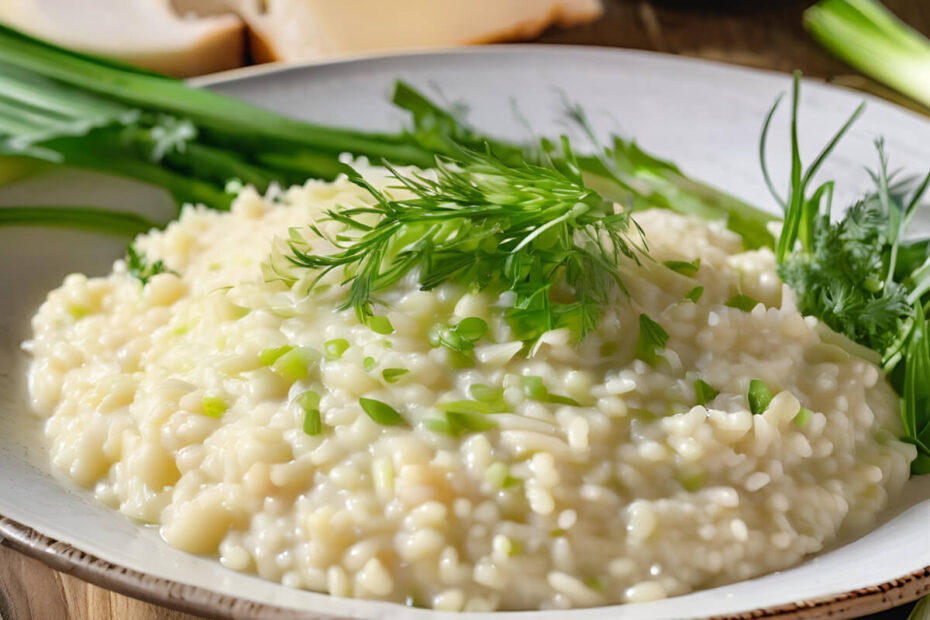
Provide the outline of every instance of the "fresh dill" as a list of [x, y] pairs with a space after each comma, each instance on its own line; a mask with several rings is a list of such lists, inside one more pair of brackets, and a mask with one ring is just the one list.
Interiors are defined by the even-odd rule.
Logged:
[[[370, 323], [377, 294], [416, 270], [421, 288], [427, 291], [451, 280], [473, 290], [512, 291], [514, 301], [505, 314], [516, 337], [530, 342], [549, 330], [569, 326], [581, 338], [596, 327], [602, 308], [624, 289], [618, 269], [623, 256], [636, 263], [646, 251], [644, 240], [627, 212], [586, 187], [567, 140], [562, 141], [564, 164], [555, 169], [531, 164], [509, 165], [489, 152], [462, 150], [455, 159], [440, 157], [431, 173], [407, 172], [387, 165], [395, 186], [381, 191], [354, 170], [348, 170], [349, 179], [367, 191], [374, 200], [370, 206], [328, 210], [326, 217], [344, 226], [344, 232], [329, 238], [314, 224], [303, 234], [291, 234], [288, 254], [271, 259], [278, 275], [295, 266], [318, 271], [317, 281], [334, 269], [341, 268], [349, 291], [343, 309], [353, 309], [361, 322]], [[337, 248], [333, 254], [316, 254], [310, 250], [312, 237], [326, 238]]]
[[152, 261], [143, 253], [136, 248], [134, 244], [130, 244], [127, 248], [127, 255], [126, 262], [128, 274], [132, 277], [140, 281], [144, 286], [153, 276], [163, 273], [176, 273], [166, 267], [161, 259]]

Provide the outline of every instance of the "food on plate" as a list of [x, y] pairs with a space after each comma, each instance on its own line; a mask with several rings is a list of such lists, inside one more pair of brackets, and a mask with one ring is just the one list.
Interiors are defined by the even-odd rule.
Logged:
[[551, 25], [569, 26], [594, 20], [602, 14], [601, 0], [408, 0], [389, 2], [377, 0], [260, 0], [225, 0], [226, 4], [245, 20], [250, 30], [253, 56], [260, 61], [317, 59], [322, 57], [376, 51], [423, 48], [493, 42], [534, 37]]
[[[415, 198], [380, 168], [360, 168], [373, 193], [343, 177], [332, 183], [312, 181], [269, 199], [244, 189], [227, 214], [188, 206], [176, 223], [138, 239], [133, 247], [145, 269], [121, 260], [105, 278], [70, 275], [33, 319], [31, 391], [36, 410], [46, 416], [53, 465], [130, 517], [158, 525], [167, 543], [194, 553], [218, 553], [222, 564], [298, 588], [454, 610], [563, 608], [651, 600], [783, 569], [834, 540], [841, 527], [864, 527], [906, 481], [916, 448], [901, 441], [896, 397], [877, 367], [823, 338], [819, 321], [801, 315], [780, 282], [771, 250], [744, 251], [739, 237], [722, 227], [657, 209], [635, 216], [649, 245], [649, 258], [622, 257], [616, 264], [626, 292], [615, 286], [581, 341], [572, 323], [546, 330], [541, 307], [515, 313], [515, 292], [492, 285], [480, 291], [466, 278], [423, 290], [415, 270], [379, 292], [370, 317], [345, 307], [347, 277], [363, 277], [364, 267], [337, 267], [325, 275], [299, 264], [298, 252], [331, 257], [353, 232], [335, 215], [375, 208], [381, 197], [404, 203]], [[416, 243], [423, 229], [398, 232], [383, 251], [388, 256]], [[469, 226], [451, 219], [437, 235], [469, 234]], [[549, 295], [571, 300], [573, 289], [557, 279]], [[493, 278], [479, 263], [468, 278]], [[357, 221], [377, 222], [373, 214], [358, 212]]]
[[169, 0], [94, 0], [90, 2], [74, 2], [70, 0], [0, 0], [0, 22], [37, 36], [55, 41], [61, 45], [91, 53], [115, 58], [159, 72], [180, 77], [216, 72], [241, 66], [244, 61], [244, 26], [240, 19], [231, 14], [200, 17], [182, 16], [174, 11]]
[[[819, 168], [862, 111], [859, 107], [807, 168], [799, 155], [797, 124], [800, 79], [792, 90], [791, 177], [785, 194], [766, 167], [766, 143], [779, 102], [762, 122], [763, 177], [784, 215], [781, 221], [702, 183], [620, 137], [603, 143], [578, 106], [565, 111], [592, 146], [581, 155], [567, 138], [518, 145], [488, 138], [408, 85], [398, 84], [393, 101], [414, 118], [402, 134], [379, 134], [300, 123], [167, 80], [103, 65], [0, 30], [0, 75], [56, 104], [55, 124], [30, 107], [31, 122], [0, 135], [7, 154], [94, 167], [161, 184], [184, 206], [175, 222], [137, 237], [106, 277], [72, 274], [41, 306], [32, 323], [30, 393], [45, 426], [53, 466], [123, 513], [155, 525], [168, 544], [193, 553], [217, 553], [223, 565], [300, 588], [447, 610], [560, 609], [653, 600], [785, 569], [847, 535], [867, 530], [911, 475], [930, 472], [930, 352], [924, 308], [930, 289], [928, 243], [911, 229], [930, 179], [891, 175], [884, 145], [878, 141], [873, 190], [841, 214], [832, 214], [833, 183], [813, 181]], [[70, 222], [117, 233], [142, 223], [79, 208]], [[30, 49], [72, 64], [70, 74], [31, 61]], [[16, 68], [24, 64], [52, 80], [26, 79]], [[12, 220], [37, 223], [41, 217], [19, 209]]]

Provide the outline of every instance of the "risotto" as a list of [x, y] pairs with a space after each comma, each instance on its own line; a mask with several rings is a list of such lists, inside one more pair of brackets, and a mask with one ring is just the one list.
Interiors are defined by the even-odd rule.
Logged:
[[[44, 417], [53, 466], [134, 520], [156, 525], [167, 544], [195, 554], [215, 554], [223, 565], [297, 588], [447, 610], [552, 609], [644, 601], [672, 596], [789, 567], [833, 541], [840, 532], [868, 526], [907, 479], [915, 448], [899, 441], [898, 399], [875, 364], [857, 356], [843, 339], [797, 311], [768, 250], [744, 251], [737, 236], [720, 226], [657, 210], [636, 214], [654, 259], [621, 264], [628, 293], [605, 310], [595, 330], [580, 342], [566, 328], [547, 332], [530, 348], [514, 338], [503, 315], [508, 299], [447, 283], [425, 292], [408, 276], [379, 297], [387, 309], [379, 321], [363, 325], [352, 310], [341, 310], [343, 274], [333, 270], [308, 295], [306, 277], [282, 281], [272, 260], [293, 234], [315, 220], [325, 234], [337, 234], [338, 224], [320, 217], [327, 208], [365, 204], [370, 195], [344, 178], [331, 183], [312, 181], [268, 198], [244, 189], [228, 214], [188, 206], [178, 221], [138, 239], [136, 247], [168, 269], [140, 283], [119, 260], [108, 277], [68, 276], [33, 319], [31, 390], [33, 407]], [[642, 332], [657, 325], [668, 340], [650, 356], [641, 354]], [[441, 344], [450, 332], [474, 342], [469, 359]], [[765, 393], [761, 408], [749, 402], [756, 387]], [[366, 173], [375, 185], [386, 184], [381, 170]]]

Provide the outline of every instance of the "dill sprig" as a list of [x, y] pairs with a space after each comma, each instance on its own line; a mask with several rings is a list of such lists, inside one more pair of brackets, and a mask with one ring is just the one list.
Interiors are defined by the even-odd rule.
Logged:
[[138, 280], [144, 285], [152, 278], [156, 275], [163, 273], [177, 273], [172, 270], [168, 269], [161, 259], [153, 261], [149, 259], [146, 255], [137, 249], [134, 243], [127, 246], [127, 257], [126, 259], [127, 271], [130, 276]]
[[776, 251], [779, 275], [796, 295], [798, 309], [805, 315], [815, 316], [834, 331], [878, 353], [889, 380], [901, 397], [902, 439], [918, 447], [918, 457], [911, 466], [912, 474], [930, 473], [930, 398], [925, 387], [930, 366], [930, 347], [927, 343], [928, 326], [924, 310], [930, 299], [930, 253], [927, 240], [909, 240], [911, 223], [930, 184], [930, 173], [918, 183], [912, 179], [898, 182], [889, 167], [882, 140], [877, 140], [878, 167], [869, 173], [876, 189], [854, 204], [835, 220], [832, 216], [833, 181], [825, 182], [809, 193], [807, 189], [817, 170], [862, 111], [860, 105], [806, 171], [799, 157], [797, 120], [800, 81], [796, 73], [794, 86], [791, 131], [792, 156], [791, 179], [787, 200], [780, 197], [765, 167], [765, 139], [777, 102], [764, 122], [760, 149], [766, 183], [786, 214]]
[[299, 234], [291, 236], [287, 258], [290, 264], [319, 271], [315, 282], [334, 269], [342, 268], [349, 290], [343, 309], [353, 308], [362, 323], [371, 319], [376, 295], [416, 269], [421, 289], [430, 290], [450, 280], [476, 290], [513, 291], [515, 298], [506, 315], [516, 337], [529, 342], [548, 330], [568, 326], [582, 337], [596, 326], [602, 309], [616, 291], [624, 291], [618, 268], [622, 256], [637, 262], [646, 249], [641, 233], [631, 241], [630, 228], [636, 226], [627, 213], [585, 186], [568, 141], [562, 140], [562, 165], [557, 169], [525, 163], [512, 166], [489, 152], [462, 150], [454, 157], [439, 157], [432, 173], [408, 172], [386, 165], [395, 184], [382, 192], [355, 170], [348, 170], [349, 179], [372, 195], [372, 205], [328, 210], [326, 217], [344, 226], [344, 232], [330, 239], [316, 225], [309, 227], [314, 236], [327, 238], [338, 250], [331, 254], [316, 254]]

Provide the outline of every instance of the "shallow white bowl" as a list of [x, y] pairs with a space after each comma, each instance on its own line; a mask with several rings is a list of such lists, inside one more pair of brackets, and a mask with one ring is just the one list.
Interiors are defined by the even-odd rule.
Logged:
[[[39, 422], [27, 413], [23, 370], [27, 361], [18, 344], [29, 335], [29, 318], [46, 293], [72, 271], [103, 275], [123, 250], [126, 240], [72, 231], [0, 228], [0, 465], [0, 540], [60, 569], [146, 600], [210, 616], [271, 616], [488, 620], [504, 615], [527, 620], [765, 616], [841, 617], [861, 614], [915, 598], [930, 588], [930, 480], [911, 480], [904, 498], [871, 533], [778, 574], [657, 602], [571, 611], [494, 614], [448, 614], [384, 603], [344, 599], [292, 589], [224, 569], [214, 559], [188, 555], [164, 544], [156, 533], [93, 501], [88, 492], [72, 489], [50, 476], [39, 436]], [[394, 79], [405, 79], [448, 101], [465, 101], [476, 126], [503, 137], [526, 138], [525, 130], [512, 113], [512, 100], [538, 134], [564, 132], [562, 97], [581, 103], [601, 129], [634, 136], [647, 150], [674, 160], [687, 172], [756, 204], [771, 207], [757, 163], [757, 142], [762, 118], [776, 96], [791, 88], [788, 76], [647, 53], [587, 48], [519, 46], [485, 48], [373, 58], [314, 65], [240, 71], [199, 83], [292, 116], [333, 124], [396, 130], [406, 119], [385, 102]], [[862, 168], [876, 162], [873, 139], [884, 135], [893, 167], [917, 172], [930, 165], [930, 122], [892, 105], [869, 98], [869, 108], [820, 175], [837, 181], [840, 202], [854, 198], [869, 185]], [[47, 204], [111, 205], [165, 221], [172, 209], [164, 195], [132, 183], [66, 171], [0, 188], [0, 205]], [[811, 82], [804, 87], [801, 120], [804, 156], [809, 160], [864, 96]], [[787, 179], [787, 116], [777, 119], [770, 144], [771, 170], [776, 179]]]

